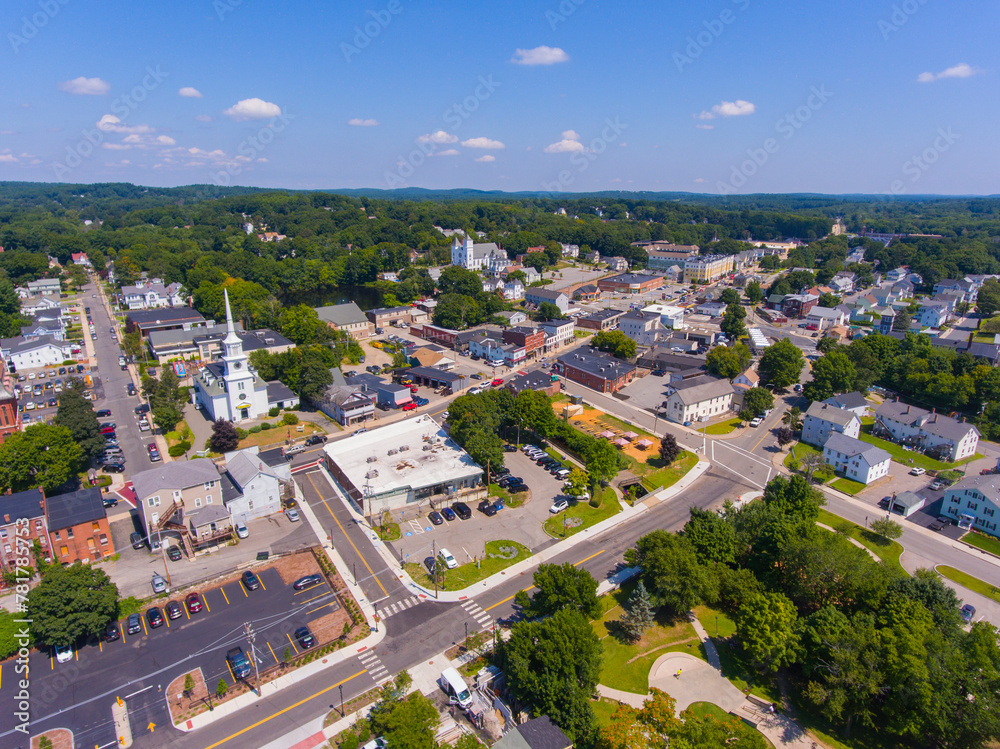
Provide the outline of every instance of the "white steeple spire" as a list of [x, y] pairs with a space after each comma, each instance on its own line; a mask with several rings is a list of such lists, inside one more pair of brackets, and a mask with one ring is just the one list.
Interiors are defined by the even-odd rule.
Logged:
[[227, 329], [227, 334], [223, 344], [229, 345], [241, 343], [240, 339], [236, 332], [232, 316], [228, 294], [228, 290], [224, 289], [224, 295]]

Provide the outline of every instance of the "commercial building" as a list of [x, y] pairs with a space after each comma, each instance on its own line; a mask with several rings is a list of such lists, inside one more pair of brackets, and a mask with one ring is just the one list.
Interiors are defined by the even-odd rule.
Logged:
[[684, 309], [677, 306], [657, 304], [653, 304], [643, 308], [642, 312], [652, 312], [660, 315], [661, 321], [661, 325], [665, 328], [677, 330], [685, 328], [684, 317]]
[[545, 345], [546, 339], [546, 333], [540, 328], [535, 328], [522, 326], [512, 328], [503, 330], [502, 335], [502, 339], [505, 343], [524, 348], [526, 357], [530, 358], [538, 352], [542, 351]]
[[316, 405], [319, 409], [342, 426], [347, 426], [373, 419], [375, 411], [375, 397], [364, 389], [348, 385], [331, 385]]
[[625, 293], [645, 293], [660, 288], [663, 284], [663, 276], [635, 273], [622, 273], [615, 276], [599, 279], [597, 285], [602, 292]]
[[587, 353], [577, 350], [566, 354], [558, 358], [559, 370], [566, 378], [602, 393], [615, 393], [634, 379], [637, 371], [635, 366], [617, 358], [601, 354]]
[[785, 296], [781, 301], [781, 310], [788, 318], [797, 318], [802, 319], [807, 317], [812, 310], [818, 303], [819, 297], [811, 294], [794, 294]]
[[619, 319], [619, 329], [627, 336], [641, 346], [653, 346], [662, 334], [661, 318], [658, 313], [636, 310], [630, 310]]
[[663, 416], [677, 423], [685, 423], [708, 420], [731, 411], [735, 390], [729, 380], [708, 375], [701, 375], [689, 379], [670, 383], [669, 393], [663, 404]]
[[874, 435], [917, 448], [944, 461], [954, 462], [976, 454], [980, 433], [974, 425], [954, 418], [902, 403], [898, 401], [884, 401], [875, 411]]
[[381, 308], [370, 310], [365, 313], [369, 321], [377, 328], [384, 328], [398, 322], [409, 324], [426, 322], [429, 317], [428, 312], [409, 305], [386, 308]]
[[804, 418], [801, 438], [803, 442], [819, 447], [823, 446], [831, 433], [840, 433], [852, 438], [859, 438], [861, 423], [859, 416], [851, 411], [823, 402], [814, 401], [807, 410]]
[[539, 307], [544, 303], [549, 303], [555, 305], [564, 314], [568, 311], [570, 300], [566, 293], [541, 287], [531, 287], [525, 290], [525, 303]]
[[885, 450], [856, 438], [839, 432], [831, 432], [822, 446], [824, 460], [847, 478], [867, 485], [884, 477], [888, 474], [892, 456]]
[[977, 530], [995, 537], [1000, 537], [997, 524], [1000, 513], [1000, 475], [995, 474], [967, 476], [945, 490], [942, 505], [943, 513], [957, 520], [959, 528]]
[[652, 271], [665, 272], [675, 265], [683, 269], [688, 260], [698, 257], [699, 248], [695, 245], [688, 246], [665, 243], [655, 243], [656, 246], [650, 245], [645, 248], [647, 252], [647, 268]]
[[516, 395], [521, 392], [527, 390], [542, 392], [550, 396], [556, 395], [560, 390], [560, 384], [558, 376], [554, 376], [543, 370], [537, 370], [523, 374], [520, 374], [510, 378], [503, 385]]
[[365, 340], [371, 337], [374, 333], [375, 326], [361, 310], [354, 301], [341, 304], [320, 307], [315, 310], [319, 318], [335, 330], [346, 332], [357, 340]]
[[214, 321], [208, 321], [199, 312], [187, 307], [174, 307], [145, 310], [135, 310], [127, 313], [126, 319], [136, 325], [142, 337], [147, 337], [152, 331], [156, 331], [180, 329], [187, 330], [208, 325], [214, 325]]
[[115, 550], [100, 489], [95, 487], [45, 498], [46, 523], [51, 539], [50, 547], [54, 562], [67, 565], [77, 562], [94, 562], [113, 556]]
[[576, 327], [598, 331], [608, 331], [618, 329], [620, 318], [626, 313], [622, 310], [608, 308], [580, 317], [576, 319]]
[[324, 449], [327, 467], [334, 478], [353, 503], [365, 514], [438, 505], [460, 500], [471, 502], [486, 494], [486, 489], [480, 485], [483, 471], [448, 435], [430, 416], [420, 416], [354, 435], [349, 439], [327, 444]]
[[575, 323], [572, 319], [563, 321], [548, 321], [539, 323], [539, 329], [543, 331], [545, 335], [544, 352], [549, 353], [555, 351], [575, 340]]
[[693, 282], [704, 283], [711, 283], [734, 271], [734, 261], [733, 256], [725, 255], [700, 255], [686, 259], [684, 266], [684, 282], [689, 283]]

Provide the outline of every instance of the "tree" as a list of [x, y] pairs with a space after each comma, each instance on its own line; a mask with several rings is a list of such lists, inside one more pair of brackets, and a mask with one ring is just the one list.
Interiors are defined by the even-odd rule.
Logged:
[[747, 284], [746, 289], [746, 296], [751, 305], [758, 305], [764, 298], [763, 290], [759, 281], [754, 280]]
[[481, 322], [482, 314], [475, 298], [469, 295], [449, 293], [443, 295], [438, 299], [438, 303], [434, 310], [433, 319], [435, 325], [452, 329], [461, 330]]
[[802, 428], [802, 413], [800, 407], [793, 407], [782, 415], [782, 423], [789, 427], [790, 430], [797, 431]]
[[469, 430], [465, 436], [462, 445], [473, 461], [484, 468], [488, 466], [494, 471], [500, 469], [504, 465], [503, 441], [496, 432], [480, 422], [470, 425]]
[[300, 304], [283, 310], [279, 317], [280, 333], [295, 343], [301, 345], [315, 342], [319, 336], [320, 332], [329, 330], [328, 324], [319, 319], [317, 312], [306, 304]]
[[896, 314], [893, 320], [892, 329], [895, 332], [901, 332], [906, 333], [911, 330], [912, 316], [907, 310], [899, 310]]
[[902, 535], [903, 529], [900, 524], [888, 518], [880, 518], [870, 522], [869, 526], [873, 532], [889, 541], [897, 539]]
[[794, 432], [789, 427], [783, 426], [776, 430], [775, 434], [779, 445], [782, 448], [794, 441]]
[[665, 465], [670, 465], [683, 451], [677, 442], [673, 434], [668, 432], [661, 439], [659, 447], [659, 454], [661, 459]]
[[234, 450], [238, 447], [239, 437], [236, 427], [232, 422], [222, 418], [218, 418], [213, 424], [210, 442], [211, 449], [215, 452], [220, 453], [226, 453]]
[[838, 351], [833, 351], [822, 356], [812, 364], [812, 380], [806, 383], [803, 389], [804, 396], [813, 401], [823, 401], [837, 394], [850, 391], [853, 387], [857, 378], [857, 372], [851, 360], [845, 353]]
[[777, 476], [766, 484], [762, 499], [765, 504], [776, 508], [785, 515], [812, 522], [817, 518], [819, 508], [824, 502], [822, 493], [811, 486], [807, 480], [801, 476], [793, 476], [789, 478]]
[[801, 352], [789, 339], [785, 338], [764, 350], [758, 365], [758, 371], [762, 384], [770, 384], [777, 388], [785, 388], [799, 381], [800, 374], [805, 364], [805, 360]]
[[333, 383], [333, 377], [329, 367], [323, 360], [320, 355], [312, 350], [306, 350], [302, 356], [298, 375], [297, 390], [300, 397], [313, 403], [318, 403], [324, 396], [328, 387]]
[[34, 487], [41, 487], [47, 494], [69, 481], [84, 465], [84, 448], [76, 442], [70, 429], [58, 425], [33, 424], [23, 431], [10, 434], [0, 446], [0, 488], [6, 491], [18, 492]]
[[727, 307], [720, 324], [721, 331], [726, 334], [731, 341], [735, 341], [747, 335], [747, 330], [744, 320], [746, 317], [746, 310], [739, 304], [729, 304]]
[[817, 342], [816, 347], [821, 354], [827, 354], [840, 348], [841, 346], [837, 339], [829, 335], [825, 335]]
[[716, 346], [709, 351], [706, 357], [706, 367], [709, 373], [732, 380], [740, 374], [747, 370], [752, 360], [752, 355], [748, 347], [741, 343], [735, 343], [730, 346]]
[[539, 305], [538, 312], [538, 318], [545, 320], [561, 320], [565, 318], [565, 316], [560, 308], [555, 304], [548, 302], [543, 302]]
[[528, 617], [542, 617], [549, 616], [562, 609], [568, 607], [579, 611], [588, 618], [596, 618], [600, 613], [600, 605], [596, 594], [597, 582], [587, 570], [567, 562], [562, 565], [542, 563], [536, 570], [533, 577], [535, 592], [529, 597], [525, 591], [520, 591], [515, 598], [515, 602], [524, 609]]
[[842, 301], [840, 297], [830, 292], [826, 292], [820, 296], [817, 305], [824, 308], [832, 309], [838, 306]]
[[977, 312], [984, 317], [990, 317], [1000, 310], [1000, 283], [995, 279], [990, 278], [985, 280], [978, 293], [976, 303]]
[[766, 672], [774, 672], [780, 667], [794, 663], [799, 651], [799, 637], [795, 631], [797, 612], [791, 600], [781, 593], [758, 593], [747, 596], [737, 613], [736, 622], [738, 634], [751, 658], [760, 669]]
[[725, 288], [719, 298], [720, 302], [727, 305], [740, 304], [741, 300], [739, 292], [735, 289], [731, 288]]
[[646, 630], [654, 624], [654, 611], [647, 591], [641, 579], [624, 607], [624, 611], [619, 623], [627, 638], [632, 641], [638, 641]]
[[591, 340], [589, 345], [602, 351], [611, 353], [614, 357], [622, 359], [632, 359], [636, 354], [637, 346], [635, 340], [631, 339], [621, 331], [599, 331]]
[[165, 433], [174, 430], [183, 418], [183, 414], [178, 407], [171, 405], [155, 406], [152, 410], [152, 421]]
[[107, 624], [117, 618], [119, 590], [103, 570], [94, 566], [77, 563], [66, 567], [54, 566], [47, 570], [39, 584], [29, 592], [27, 603], [32, 633], [37, 643], [55, 646], [68, 646], [83, 639], [101, 636]]
[[590, 700], [599, 678], [602, 648], [600, 640], [587, 618], [573, 607], [559, 609], [553, 616], [535, 622], [521, 622], [514, 625], [509, 639], [498, 644], [496, 661], [505, 674], [515, 710], [529, 708], [534, 715], [546, 715], [574, 741], [579, 741], [590, 734], [594, 721]]
[[595, 439], [586, 443], [583, 457], [589, 473], [594, 482], [609, 481], [618, 474], [618, 454], [616, 450], [608, 441]]
[[715, 563], [728, 565], [735, 562], [736, 550], [736, 539], [734, 526], [717, 512], [690, 507], [690, 520], [685, 524], [682, 534], [690, 542], [700, 563], [704, 564]]
[[746, 391], [743, 396], [743, 404], [739, 416], [742, 421], [749, 421], [774, 407], [774, 398], [772, 393], [765, 388], [759, 387], [755, 387]]
[[385, 738], [387, 746], [405, 749], [436, 749], [437, 743], [434, 739], [435, 731], [440, 721], [439, 713], [431, 700], [417, 691], [406, 697], [399, 693], [395, 699], [372, 711], [369, 716], [369, 722], [374, 734]]
[[640, 538], [635, 547], [625, 551], [625, 560], [630, 566], [642, 568], [642, 579], [655, 605], [667, 607], [677, 613], [686, 612], [703, 599], [710, 589], [711, 579], [707, 572], [699, 563], [692, 544], [687, 538], [659, 529]]
[[578, 498], [588, 494], [591, 483], [591, 478], [587, 472], [578, 468], [573, 468], [564, 486], [563, 493], [569, 496]]
[[454, 265], [450, 265], [443, 269], [437, 284], [442, 295], [456, 294], [470, 297], [474, 297], [483, 291], [482, 281], [479, 275], [471, 270]]
[[84, 385], [78, 378], [71, 378], [59, 399], [59, 404], [54, 421], [56, 425], [69, 429], [75, 442], [82, 448], [84, 455], [88, 458], [95, 458], [103, 452], [106, 444], [104, 437], [100, 433], [100, 426], [91, 402], [83, 397]]

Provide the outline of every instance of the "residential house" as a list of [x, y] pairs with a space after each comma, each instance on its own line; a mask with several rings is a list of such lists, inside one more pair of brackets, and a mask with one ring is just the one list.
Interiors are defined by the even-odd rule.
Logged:
[[545, 340], [544, 349], [545, 353], [556, 351], [575, 340], [575, 322], [571, 320], [542, 321], [537, 327], [545, 333]]
[[71, 253], [71, 262], [75, 265], [80, 265], [88, 268], [92, 268], [92, 264], [88, 257], [86, 253]]
[[564, 314], [569, 310], [569, 298], [565, 292], [539, 287], [531, 287], [525, 290], [525, 302], [536, 307], [540, 307], [544, 303], [549, 303], [555, 305]]
[[317, 405], [321, 411], [329, 416], [342, 426], [347, 426], [373, 419], [375, 411], [374, 398], [359, 388], [352, 386], [345, 386], [331, 385]]
[[546, 716], [541, 716], [515, 726], [498, 741], [492, 745], [492, 749], [572, 749], [574, 743]]
[[493, 317], [501, 318], [506, 326], [515, 326], [525, 322], [528, 320], [527, 314], [519, 310], [514, 310], [512, 311], [503, 311], [498, 313]]
[[849, 411], [857, 415], [859, 419], [867, 416], [869, 411], [870, 405], [864, 395], [859, 390], [834, 396], [824, 401], [827, 405]]
[[232, 522], [223, 502], [222, 485], [218, 468], [213, 461], [202, 457], [190, 460], [161, 463], [156, 467], [131, 475], [142, 528], [151, 545], [157, 545], [167, 538], [179, 539], [190, 557], [198, 550], [232, 538]]
[[567, 244], [561, 243], [561, 248], [562, 256], [569, 258], [577, 258], [579, 255], [580, 249], [579, 245], [573, 244]]
[[625, 314], [623, 310], [607, 308], [581, 317], [576, 319], [576, 327], [584, 329], [599, 331], [605, 331], [616, 330], [619, 326], [619, 320]]
[[975, 454], [980, 436], [979, 430], [972, 424], [895, 400], [883, 402], [876, 410], [873, 431], [875, 435], [918, 448], [947, 462], [955, 462]]
[[663, 404], [663, 415], [672, 421], [684, 424], [699, 421], [705, 421], [725, 414], [731, 410], [735, 393], [732, 383], [727, 378], [720, 378], [709, 375], [700, 375], [684, 380], [670, 383], [667, 397]]
[[711, 301], [700, 304], [695, 310], [698, 314], [702, 314], [711, 317], [722, 317], [725, 313], [728, 305], [724, 303], [715, 301]]
[[892, 291], [896, 294], [897, 300], [910, 299], [914, 296], [916, 287], [915, 283], [910, 279], [905, 279], [898, 282], [892, 286]]
[[978, 289], [977, 285], [973, 280], [966, 278], [960, 279], [945, 279], [940, 281], [935, 284], [933, 290], [936, 295], [948, 291], [955, 292], [960, 295], [960, 302], [975, 303], [978, 293]]
[[20, 331], [21, 337], [27, 340], [33, 340], [45, 336], [49, 336], [56, 341], [64, 342], [65, 338], [64, 327], [60, 318], [56, 320], [33, 320], [29, 325], [21, 327]]
[[997, 524], [1000, 517], [1000, 475], [996, 474], [966, 476], [946, 489], [944, 493], [942, 508], [943, 513], [957, 520], [960, 528], [977, 530], [995, 537], [1000, 537]]
[[846, 322], [847, 316], [844, 311], [838, 308], [829, 308], [813, 306], [806, 317], [806, 321], [816, 325], [821, 329], [842, 325]]
[[452, 369], [456, 363], [455, 359], [447, 349], [434, 345], [417, 348], [407, 355], [410, 361], [416, 366], [435, 367], [442, 369]]
[[525, 298], [525, 285], [518, 279], [506, 281], [503, 288], [502, 294], [505, 301], [519, 301]]
[[824, 460], [847, 478], [867, 485], [888, 475], [891, 459], [890, 453], [876, 446], [856, 438], [834, 431], [827, 438], [823, 445], [823, 454]]
[[660, 315], [655, 312], [648, 312], [640, 310], [631, 310], [619, 318], [619, 329], [627, 336], [633, 340], [640, 346], [651, 346], [656, 343], [663, 330]]
[[291, 473], [291, 465], [282, 457], [269, 463], [262, 459], [257, 446], [246, 449], [227, 453], [225, 457], [225, 472], [223, 476], [223, 501], [234, 523], [243, 523], [280, 512], [283, 499], [293, 498], [295, 494]]
[[758, 373], [751, 368], [743, 372], [733, 379], [732, 383], [735, 388], [751, 389], [759, 386], [760, 379]]
[[56, 340], [51, 336], [46, 335], [22, 341], [12, 346], [10, 350], [9, 361], [15, 371], [19, 371], [37, 367], [56, 366], [71, 358], [73, 349], [76, 344]]
[[682, 266], [674, 264], [662, 271], [665, 280], [671, 283], [678, 283], [682, 282], [684, 270]]
[[852, 272], [839, 272], [831, 280], [829, 285], [835, 293], [839, 295], [852, 293], [855, 288], [856, 274]]
[[29, 296], [43, 295], [44, 296], [54, 296], [58, 298], [61, 292], [61, 282], [59, 278], [45, 278], [34, 281], [27, 282], [27, 291]]
[[594, 301], [601, 298], [601, 291], [595, 284], [587, 284], [576, 289], [573, 293], [573, 298], [582, 301]]
[[602, 393], [615, 393], [634, 379], [637, 371], [635, 366], [623, 360], [597, 353], [587, 353], [578, 350], [562, 355], [558, 360], [559, 370], [566, 378]]
[[876, 329], [880, 334], [887, 335], [891, 333], [894, 327], [896, 314], [892, 308], [886, 308], [880, 311], [880, 317], [877, 323]]
[[53, 312], [62, 314], [62, 307], [57, 297], [40, 295], [24, 297], [21, 301], [20, 313], [29, 316], [34, 316], [44, 312]]
[[781, 310], [787, 317], [803, 319], [807, 317], [810, 312], [818, 303], [818, 296], [809, 294], [792, 294], [784, 297], [781, 302]]
[[854, 412], [826, 403], [814, 401], [806, 411], [803, 423], [801, 440], [817, 447], [822, 447], [831, 433], [839, 433], [854, 438], [859, 438], [861, 427], [861, 421], [859, 416]]
[[628, 261], [624, 257], [614, 256], [616, 257], [606, 258], [604, 262], [609, 270], [617, 272], [627, 271], [629, 267]]
[[940, 302], [927, 302], [921, 306], [914, 318], [922, 327], [939, 328], [949, 320], [950, 316], [947, 304]]
[[[0, 567], [4, 572], [13, 573], [18, 565], [19, 560], [28, 560], [24, 566], [35, 567], [35, 562], [30, 552], [36, 540], [40, 544], [44, 557], [51, 559], [49, 547], [49, 535], [46, 523], [45, 498], [41, 489], [34, 488], [28, 490], [7, 495], [0, 496]], [[0, 578], [0, 587], [4, 584]]]
[[47, 497], [45, 501], [46, 525], [50, 535], [50, 545], [53, 561], [65, 565], [77, 562], [87, 563], [107, 559], [116, 553], [100, 488], [92, 487], [65, 494]]
[[121, 297], [126, 308], [132, 310], [156, 309], [164, 307], [177, 307], [184, 306], [185, 301], [182, 295], [182, 288], [180, 283], [174, 283], [166, 285], [158, 279], [144, 281], [135, 285], [122, 287]]
[[904, 266], [900, 266], [886, 273], [885, 278], [890, 284], [894, 284], [897, 282], [906, 278], [909, 272], [908, 268]]
[[347, 332], [356, 340], [365, 340], [374, 335], [375, 326], [355, 302], [351, 302], [321, 307], [315, 310], [319, 318], [335, 330]]

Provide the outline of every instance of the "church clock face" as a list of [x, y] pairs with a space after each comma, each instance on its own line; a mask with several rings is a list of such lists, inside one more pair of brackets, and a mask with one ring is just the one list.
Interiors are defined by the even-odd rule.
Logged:
[[239, 396], [239, 400], [244, 401], [242, 400], [246, 400], [247, 397], [246, 394], [240, 394]]
[[233, 365], [236, 369], [240, 369], [242, 366], [242, 362], [237, 362]]

